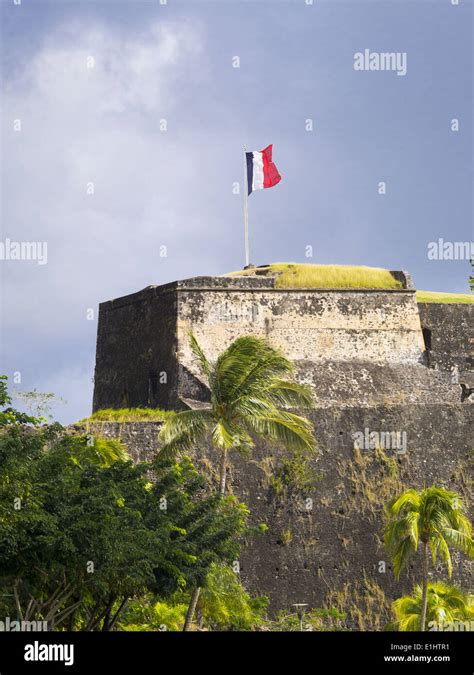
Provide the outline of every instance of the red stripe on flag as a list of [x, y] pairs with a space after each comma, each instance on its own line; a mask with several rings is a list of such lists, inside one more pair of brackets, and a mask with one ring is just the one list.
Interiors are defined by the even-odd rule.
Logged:
[[261, 151], [263, 159], [264, 181], [264, 188], [272, 187], [279, 183], [281, 179], [281, 177], [275, 165], [272, 160], [272, 144]]

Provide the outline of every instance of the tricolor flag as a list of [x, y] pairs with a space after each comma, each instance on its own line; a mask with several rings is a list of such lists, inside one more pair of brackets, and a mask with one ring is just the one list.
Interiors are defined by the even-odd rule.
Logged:
[[272, 160], [272, 145], [268, 145], [264, 150], [256, 152], [246, 152], [247, 176], [248, 196], [255, 190], [272, 187], [280, 182], [281, 178], [275, 165]]

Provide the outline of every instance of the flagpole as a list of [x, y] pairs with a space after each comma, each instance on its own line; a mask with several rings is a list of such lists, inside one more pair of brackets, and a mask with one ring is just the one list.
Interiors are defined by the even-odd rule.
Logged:
[[249, 245], [248, 222], [248, 180], [247, 167], [246, 148], [244, 145], [244, 229], [245, 251], [245, 266], [248, 267], [250, 263], [249, 262]]

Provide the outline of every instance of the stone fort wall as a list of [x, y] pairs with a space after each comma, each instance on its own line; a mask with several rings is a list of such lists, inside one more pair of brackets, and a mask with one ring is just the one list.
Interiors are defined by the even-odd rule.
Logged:
[[[456, 404], [384, 405], [365, 407], [336, 407], [314, 410], [311, 416], [315, 426], [318, 451], [311, 464], [315, 479], [305, 488], [286, 486], [282, 492], [274, 481], [288, 456], [282, 449], [259, 443], [248, 460], [231, 453], [229, 483], [234, 493], [250, 507], [252, 524], [266, 523], [269, 531], [250, 539], [242, 552], [240, 563], [242, 580], [250, 592], [269, 596], [271, 614], [301, 602], [313, 607], [332, 606], [348, 613], [350, 627], [364, 629], [380, 629], [390, 618], [390, 602], [411, 589], [419, 579], [416, 558], [399, 582], [395, 582], [390, 562], [382, 547], [383, 504], [405, 487], [421, 488], [435, 481], [457, 491], [472, 505], [473, 443], [472, 407], [463, 403]], [[151, 459], [159, 450], [158, 435], [161, 423], [137, 422], [133, 423], [96, 423], [80, 430], [110, 438], [122, 438], [135, 460]], [[370, 449], [355, 450], [354, 437], [365, 430], [380, 432], [399, 431], [406, 434], [406, 453], [387, 448], [382, 454]], [[474, 562], [455, 552], [452, 582], [472, 591]], [[217, 459], [211, 447], [195, 451], [193, 458], [204, 472], [217, 465]], [[436, 579], [447, 580], [446, 569], [438, 564]], [[216, 477], [211, 470], [209, 479], [215, 481]]]
[[[93, 409], [148, 405], [172, 408], [180, 404], [182, 398], [199, 398], [205, 395], [198, 370], [189, 347], [188, 333], [191, 329], [211, 359], [239, 335], [251, 334], [267, 338], [271, 344], [282, 349], [289, 358], [302, 366], [302, 373], [309, 373], [308, 362], [327, 370], [328, 364], [335, 364], [334, 381], [345, 372], [344, 364], [361, 364], [359, 371], [375, 371], [380, 368], [397, 369], [403, 380], [403, 367], [418, 382], [414, 388], [427, 390], [437, 385], [421, 381], [431, 376], [417, 366], [427, 366], [426, 338], [434, 348], [431, 364], [442, 371], [451, 368], [450, 357], [457, 362], [461, 359], [463, 372], [469, 368], [466, 340], [467, 325], [473, 309], [467, 305], [453, 311], [447, 306], [422, 306], [421, 316], [413, 290], [377, 291], [297, 289], [275, 289], [273, 279], [202, 277], [154, 287], [100, 305]], [[464, 329], [457, 328], [457, 318], [462, 315]], [[412, 382], [400, 389], [412, 388]], [[420, 317], [426, 326], [423, 333]], [[447, 390], [443, 396], [451, 399]]]
[[[331, 605], [349, 613], [351, 627], [376, 629], [389, 619], [389, 602], [411, 588], [416, 575], [416, 562], [397, 584], [381, 543], [384, 502], [407, 486], [420, 488], [435, 481], [461, 492], [472, 506], [472, 450], [474, 443], [472, 417], [473, 305], [418, 304], [410, 288], [393, 291], [275, 290], [273, 279], [203, 277], [147, 289], [100, 305], [94, 399], [94, 409], [129, 406], [192, 407], [206, 398], [207, 392], [190, 352], [187, 335], [191, 329], [211, 359], [242, 333], [265, 337], [295, 362], [299, 379], [312, 385], [317, 405], [312, 413], [319, 450], [310, 465], [314, 480], [302, 488], [278, 483], [279, 472], [287, 457], [282, 449], [259, 443], [250, 459], [231, 456], [231, 485], [239, 497], [249, 505], [254, 523], [266, 522], [269, 532], [251, 540], [241, 556], [241, 577], [251, 591], [270, 596], [272, 613], [301, 601], [313, 606]], [[87, 431], [109, 437], [121, 437], [135, 460], [151, 458], [158, 450], [159, 423], [95, 423]], [[383, 451], [355, 447], [355, 436], [368, 431], [403, 434], [403, 446], [384, 447]], [[472, 562], [455, 554], [453, 581], [472, 591]], [[194, 457], [213, 481], [214, 450], [210, 447], [197, 450]], [[447, 578], [440, 565], [436, 577]]]

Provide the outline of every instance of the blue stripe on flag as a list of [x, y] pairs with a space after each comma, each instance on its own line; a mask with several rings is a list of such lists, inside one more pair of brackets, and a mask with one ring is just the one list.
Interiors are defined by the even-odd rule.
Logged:
[[247, 173], [247, 177], [248, 195], [250, 195], [252, 191], [253, 179], [253, 152], [246, 152]]

